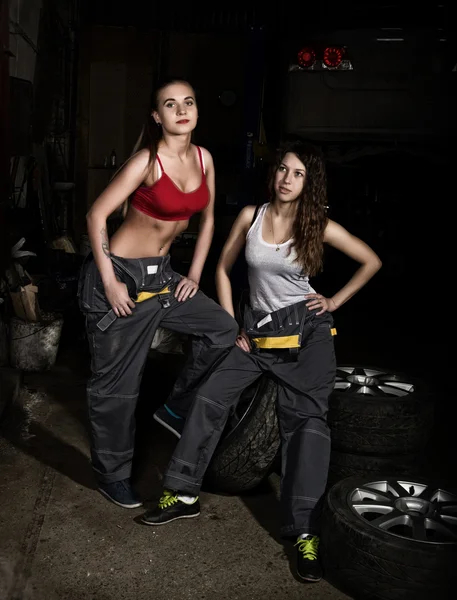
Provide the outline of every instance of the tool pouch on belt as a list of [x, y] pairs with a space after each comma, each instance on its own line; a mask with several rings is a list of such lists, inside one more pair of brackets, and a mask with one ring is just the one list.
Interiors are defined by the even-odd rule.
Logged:
[[299, 350], [302, 346], [304, 341], [314, 329], [315, 311], [309, 311], [305, 300], [270, 313], [255, 311], [246, 305], [244, 316], [244, 328], [255, 349], [260, 350], [288, 350], [290, 354], [298, 356]]

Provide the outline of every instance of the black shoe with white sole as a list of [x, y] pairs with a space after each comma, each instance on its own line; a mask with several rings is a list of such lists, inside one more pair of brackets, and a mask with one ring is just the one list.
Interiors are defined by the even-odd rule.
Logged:
[[305, 538], [298, 537], [295, 545], [297, 548], [297, 572], [300, 578], [311, 583], [320, 581], [322, 577], [322, 569], [318, 554], [319, 540], [318, 536], [309, 535]]
[[129, 509], [137, 508], [142, 506], [142, 502], [138, 499], [132, 489], [129, 479], [124, 479], [124, 480], [108, 483], [100, 483], [98, 489], [99, 492], [112, 502], [118, 506]]
[[200, 505], [198, 497], [184, 501], [185, 500], [179, 499], [184, 497], [175, 492], [164, 490], [163, 495], [160, 499], [157, 506], [144, 514], [141, 518], [142, 522], [148, 525], [160, 525], [168, 523], [178, 519], [187, 518], [191, 518], [199, 516], [200, 512]]

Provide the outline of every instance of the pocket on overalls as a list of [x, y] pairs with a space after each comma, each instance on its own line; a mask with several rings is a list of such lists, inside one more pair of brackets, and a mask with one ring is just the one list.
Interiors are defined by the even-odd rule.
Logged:
[[254, 310], [246, 305], [244, 313], [244, 329], [248, 335], [260, 333], [261, 334], [275, 335], [281, 332], [283, 328], [279, 322], [276, 314], [278, 311], [270, 313], [266, 313]]
[[[148, 300], [157, 296], [159, 302], [163, 308], [170, 308], [177, 285], [182, 278], [182, 276], [171, 269], [169, 259], [158, 265], [151, 265], [148, 269], [148, 273], [149, 277], [143, 278], [141, 289], [138, 293], [135, 302], [139, 303]], [[155, 272], [149, 272], [150, 267], [155, 268]]]
[[120, 262], [116, 258], [111, 256], [113, 267], [117, 280], [125, 284], [127, 287], [129, 295], [132, 299], [135, 299], [138, 292], [139, 287], [139, 283], [135, 275]]
[[[101, 331], [106, 331], [118, 318], [108, 301], [99, 272], [96, 269], [96, 281], [94, 284], [94, 310], [100, 313], [104, 313], [96, 325]], [[127, 288], [130, 297], [134, 300], [137, 296], [138, 290], [138, 282], [134, 275], [117, 260], [111, 256], [113, 267], [117, 280], [125, 284]]]
[[309, 324], [309, 329], [303, 337], [302, 346], [308, 341], [312, 343], [333, 338], [337, 333], [336, 329], [334, 326], [334, 320], [330, 313], [327, 312], [319, 316], [314, 315]]
[[245, 330], [257, 349], [273, 350], [284, 349], [297, 349], [301, 347], [302, 340], [305, 323], [310, 314], [304, 301], [296, 304], [284, 307], [267, 315], [257, 314], [253, 310], [248, 311], [246, 323], [249, 327]]

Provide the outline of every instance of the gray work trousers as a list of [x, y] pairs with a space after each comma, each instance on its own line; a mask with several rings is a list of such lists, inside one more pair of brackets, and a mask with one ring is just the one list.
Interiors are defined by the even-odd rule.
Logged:
[[[142, 374], [155, 332], [159, 326], [191, 336], [192, 348], [186, 363], [174, 387], [170, 397], [175, 407], [181, 404], [185, 415], [192, 402], [193, 395], [214, 364], [224, 356], [234, 344], [238, 330], [237, 322], [218, 304], [199, 291], [193, 298], [180, 303], [173, 295], [181, 276], [172, 270], [169, 256], [135, 259], [126, 259], [111, 255], [117, 279], [126, 283], [131, 298], [135, 300], [142, 291], [158, 294], [135, 305], [130, 316], [117, 318], [107, 301], [100, 275], [94, 261], [91, 257], [82, 268], [78, 293], [80, 308], [86, 316], [86, 327], [91, 355], [91, 376], [87, 388], [91, 434], [91, 463], [99, 481], [107, 483], [127, 479], [131, 475], [135, 430], [135, 412]], [[167, 293], [158, 293], [168, 289]]]
[[[328, 401], [334, 385], [336, 369], [333, 335], [333, 318], [328, 312], [318, 317], [313, 312], [302, 317], [307, 308], [301, 305], [301, 313], [297, 319], [301, 324], [301, 347], [295, 355], [287, 350], [254, 350], [248, 354], [235, 346], [215, 368], [198, 391], [188, 415], [182, 436], [175, 449], [164, 478], [164, 487], [193, 495], [198, 495], [207, 468], [222, 434], [231, 410], [235, 407], [242, 391], [264, 374], [274, 377], [278, 383], [277, 407], [282, 447], [281, 494], [282, 534], [286, 537], [307, 533], [318, 534], [320, 525], [321, 500], [326, 487], [330, 455], [330, 432], [327, 423]], [[257, 332], [251, 331], [253, 338]]]

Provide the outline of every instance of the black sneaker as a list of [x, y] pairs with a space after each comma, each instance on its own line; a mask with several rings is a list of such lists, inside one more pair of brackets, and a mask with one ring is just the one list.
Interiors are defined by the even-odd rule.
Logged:
[[175, 413], [165, 404], [158, 409], [153, 415], [153, 418], [159, 423], [179, 438], [181, 437], [185, 422], [185, 419]]
[[198, 497], [190, 504], [184, 502], [178, 498], [178, 493], [164, 490], [163, 495], [160, 499], [158, 505], [153, 509], [147, 512], [141, 517], [141, 521], [148, 525], [162, 525], [181, 518], [191, 518], [199, 516], [200, 512], [200, 505]]
[[110, 483], [99, 483], [98, 491], [115, 504], [121, 507], [129, 509], [137, 508], [142, 506], [142, 502], [136, 497], [131, 487], [129, 479], [119, 481]]
[[297, 548], [297, 571], [300, 578], [309, 582], [317, 582], [321, 580], [322, 576], [322, 569], [318, 555], [319, 536], [310, 536], [304, 539], [299, 537], [295, 545]]

